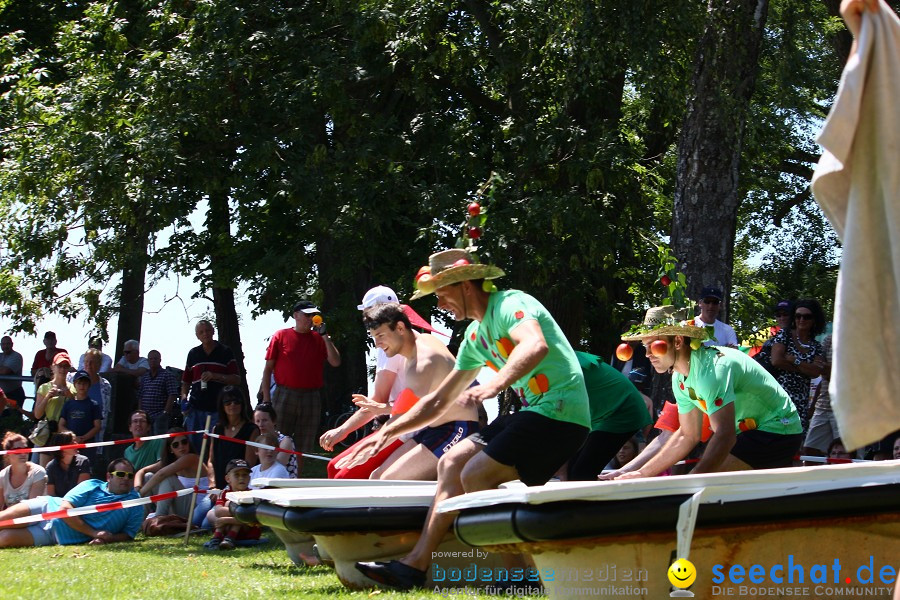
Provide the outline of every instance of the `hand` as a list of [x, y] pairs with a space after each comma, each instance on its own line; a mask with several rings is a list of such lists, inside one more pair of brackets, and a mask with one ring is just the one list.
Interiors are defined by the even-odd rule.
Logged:
[[359, 408], [369, 410], [378, 414], [383, 414], [389, 412], [390, 408], [389, 404], [378, 402], [362, 394], [352, 394], [352, 402]]
[[386, 444], [388, 440], [384, 433], [384, 428], [366, 438], [355, 447], [354, 451], [349, 454], [334, 465], [338, 470], [355, 467], [364, 463], [377, 454]]
[[342, 428], [338, 427], [327, 431], [320, 437], [319, 442], [320, 446], [326, 451], [332, 451], [335, 445], [345, 439], [347, 434], [342, 431]]
[[88, 543], [91, 545], [101, 545], [112, 541], [112, 535], [110, 532], [101, 530], [97, 532], [93, 539]]
[[609, 471], [611, 472], [602, 473], [597, 476], [597, 479], [601, 481], [606, 481], [615, 479], [625, 473], [620, 468], [619, 470]]
[[846, 24], [848, 29], [854, 37], [858, 37], [861, 27], [861, 18], [862, 14], [866, 9], [876, 13], [879, 9], [878, 0], [842, 0], [840, 8], [840, 13]]
[[326, 326], [324, 322], [317, 326], [313, 326], [311, 329], [323, 337], [326, 333]]
[[204, 371], [201, 376], [201, 381], [206, 382], [213, 380], [213, 375], [215, 374], [209, 371]]
[[622, 480], [642, 478], [644, 477], [640, 470], [636, 470], [638, 471], [634, 471], [623, 473], [614, 478], [616, 480]]
[[464, 406], [474, 406], [486, 399], [497, 397], [500, 391], [488, 383], [467, 388], [457, 397], [456, 402]]

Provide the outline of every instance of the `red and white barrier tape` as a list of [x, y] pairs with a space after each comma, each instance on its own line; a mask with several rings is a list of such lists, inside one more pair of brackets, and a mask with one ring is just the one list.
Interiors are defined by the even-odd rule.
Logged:
[[204, 493], [208, 491], [201, 488], [195, 487], [139, 498], [118, 502], [114, 502], [90, 506], [67, 509], [0, 521], [0, 528], [38, 522], [60, 518], [67, 518], [140, 506], [193, 493]]
[[0, 456], [8, 454], [25, 454], [47, 452], [55, 452], [64, 449], [78, 449], [118, 445], [129, 444], [138, 441], [146, 441], [170, 438], [188, 435], [206, 433], [202, 430], [197, 431], [193, 431], [170, 433], [131, 439], [73, 444], [61, 446], [48, 446], [7, 450], [0, 450]]
[[0, 450], [0, 456], [11, 454], [24, 454], [59, 451], [65, 449], [79, 449], [129, 444], [139, 441], [146, 441], [198, 434], [203, 434], [210, 438], [214, 438], [264, 449], [268, 449], [280, 452], [327, 461], [332, 458], [313, 454], [307, 454], [300, 452], [248, 441], [213, 433], [208, 433], [203, 430], [171, 433], [128, 439], [74, 444], [59, 446], [48, 446], [29, 448], [20, 448], [9, 450]]
[[308, 454], [293, 450], [289, 450], [278, 447], [275, 447], [259, 443], [230, 437], [219, 434], [212, 433], [208, 433], [207, 437], [214, 438], [259, 448], [263, 449], [274, 450], [274, 451], [327, 461], [331, 461], [331, 458], [312, 454]]

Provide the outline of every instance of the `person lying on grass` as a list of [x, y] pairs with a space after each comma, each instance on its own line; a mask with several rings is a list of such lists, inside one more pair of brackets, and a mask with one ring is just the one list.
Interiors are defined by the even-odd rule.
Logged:
[[[93, 545], [127, 541], [131, 541], [140, 529], [144, 510], [142, 505], [128, 508], [99, 512], [78, 517], [59, 518], [35, 523], [7, 526], [0, 529], [0, 547], [16, 547], [81, 544], [86, 542]], [[133, 487], [135, 471], [133, 465], [125, 458], [114, 459], [108, 466], [106, 483], [92, 478], [77, 485], [62, 498], [51, 496], [41, 496], [21, 502], [10, 508], [0, 512], [0, 521], [61, 510], [129, 500], [140, 497]]]

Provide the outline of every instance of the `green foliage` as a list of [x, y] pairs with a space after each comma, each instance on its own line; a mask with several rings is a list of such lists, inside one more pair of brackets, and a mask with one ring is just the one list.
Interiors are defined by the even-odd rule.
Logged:
[[[356, 303], [370, 285], [387, 283], [405, 298], [413, 291], [412, 274], [431, 252], [451, 246], [471, 222], [458, 229], [460, 211], [489, 180], [481, 225], [490, 213], [490, 233], [479, 239], [478, 252], [508, 272], [502, 285], [534, 291], [560, 318], [571, 339], [597, 351], [612, 344], [624, 322], [663, 300], [656, 265], [671, 222], [675, 169], [674, 149], [704, 18], [703, 3], [534, 1], [469, 0], [460, 4], [404, 0], [352, 2], [120, 2], [102, 0], [54, 14], [49, 26], [16, 34], [14, 13], [0, 12], [7, 36], [2, 39], [0, 206], [0, 304], [19, 329], [31, 330], [43, 310], [89, 315], [101, 324], [115, 311], [113, 275], [142, 257], [148, 262], [150, 284], [171, 273], [195, 279], [204, 295], [210, 288], [246, 285], [255, 312], [288, 308], [298, 296], [312, 296], [329, 309], [329, 326], [362, 347]], [[798, 217], [784, 208], [805, 186], [803, 175], [783, 174], [784, 161], [814, 150], [810, 134], [834, 90], [838, 67], [823, 39], [833, 24], [819, 5], [780, 0], [772, 4], [759, 84], [748, 129], [741, 178], [745, 199], [739, 221], [738, 268], [759, 248], [779, 248], [782, 264], [795, 264], [814, 240], [791, 246], [768, 235], [768, 225], [777, 214], [793, 239], [815, 230], [796, 220], [811, 212], [808, 198], [797, 206]], [[786, 272], [748, 269], [735, 273], [736, 293], [762, 307], [765, 294], [788, 293]], [[825, 251], [834, 245], [823, 222], [812, 218]], [[826, 275], [836, 259], [826, 252], [815, 256]], [[670, 274], [675, 298], [686, 282]], [[827, 285], [795, 293], [827, 293]]]

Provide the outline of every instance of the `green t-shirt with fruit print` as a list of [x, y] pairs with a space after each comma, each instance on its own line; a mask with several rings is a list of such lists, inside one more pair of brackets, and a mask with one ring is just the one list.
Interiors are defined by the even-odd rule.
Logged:
[[697, 407], [708, 416], [730, 403], [734, 403], [736, 433], [756, 429], [777, 434], [798, 434], [802, 432], [799, 416], [793, 403], [775, 379], [758, 363], [740, 350], [724, 347], [710, 346], [691, 351], [689, 373], [687, 378], [675, 371], [672, 377], [672, 385], [679, 413], [686, 413]]
[[456, 359], [456, 368], [460, 370], [473, 370], [486, 366], [496, 371], [502, 369], [514, 347], [509, 333], [524, 321], [537, 320], [548, 347], [548, 353], [538, 365], [511, 386], [520, 398], [524, 411], [532, 411], [552, 419], [590, 427], [588, 399], [581, 367], [574, 351], [550, 313], [534, 297], [517, 290], [491, 292], [483, 321], [473, 321], [467, 329]]

